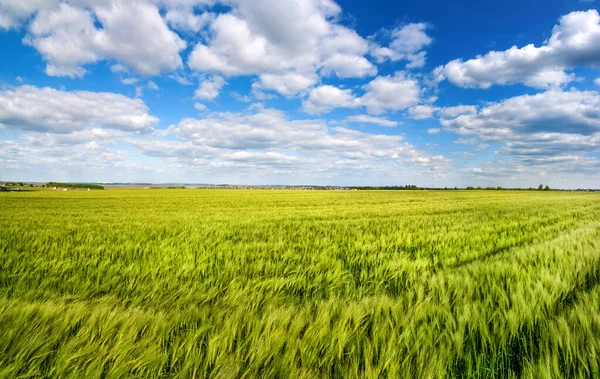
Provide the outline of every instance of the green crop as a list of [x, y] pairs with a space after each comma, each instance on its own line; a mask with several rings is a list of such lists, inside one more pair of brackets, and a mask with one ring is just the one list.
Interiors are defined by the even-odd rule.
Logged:
[[0, 193], [0, 378], [382, 378], [600, 378], [600, 195], [594, 193], [493, 191], [267, 191], [176, 189], [172, 190], [48, 191]]

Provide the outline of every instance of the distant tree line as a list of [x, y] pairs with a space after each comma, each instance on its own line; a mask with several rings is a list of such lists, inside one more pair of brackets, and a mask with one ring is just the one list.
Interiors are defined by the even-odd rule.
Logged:
[[[27, 185], [23, 182], [6, 182], [5, 181], [4, 186], [9, 187], [23, 187]], [[30, 186], [32, 186], [31, 184]]]
[[[551, 190], [549, 186], [547, 184], [544, 188], [544, 184], [540, 184], [537, 189], [532, 187], [528, 188], [512, 188], [512, 190], [528, 190], [532, 191], [536, 190], [541, 191], [549, 191]], [[500, 186], [496, 187], [488, 187], [482, 188], [484, 187], [477, 187], [469, 186], [465, 189], [470, 190], [504, 190], [506, 189]]]
[[104, 187], [100, 185], [96, 184], [76, 183], [70, 183], [52, 182], [48, 182], [46, 185], [47, 188], [54, 188], [52, 187], [61, 188], [82, 189], [87, 189], [104, 190]]
[[354, 188], [358, 190], [415, 190], [424, 189], [414, 185], [406, 185], [402, 186], [377, 186], [379, 187], [373, 186], [364, 186], [352, 187], [350, 188]]
[[[419, 187], [415, 185], [406, 185], [402, 186], [364, 186], [350, 187], [359, 190], [457, 190], [462, 189], [457, 187], [445, 187], [441, 188], [429, 187]], [[485, 187], [477, 186], [479, 187], [469, 186], [464, 189], [468, 190], [485, 190], [489, 191], [491, 190], [495, 191], [504, 190], [520, 190], [543, 191], [549, 191], [551, 190], [549, 186], [540, 184], [537, 188], [532, 187], [528, 188], [504, 188], [500, 186], [495, 187], [491, 186]]]

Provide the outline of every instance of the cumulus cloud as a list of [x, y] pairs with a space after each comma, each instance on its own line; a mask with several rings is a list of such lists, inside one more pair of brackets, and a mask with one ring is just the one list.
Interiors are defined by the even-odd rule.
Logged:
[[47, 62], [46, 73], [51, 76], [61, 76], [82, 77], [86, 72], [82, 65], [100, 60], [100, 54], [90, 45], [90, 39], [97, 35], [97, 30], [94, 26], [94, 18], [90, 11], [79, 9], [63, 2], [58, 8], [39, 12], [28, 28], [28, 34], [23, 41], [37, 49]]
[[[182, 63], [179, 52], [186, 47], [186, 43], [167, 27], [159, 12], [158, 7], [150, 3], [138, 2], [112, 1], [114, 2], [99, 2], [90, 8], [79, 8], [64, 2], [55, 8], [39, 10], [28, 28], [28, 33], [24, 41], [35, 48], [47, 62], [46, 73], [51, 76], [82, 77], [86, 72], [84, 65], [107, 59], [114, 59], [122, 64], [116, 67], [122, 70], [124, 64], [142, 75], [156, 75], [179, 68]], [[130, 16], [134, 14], [135, 20]]]
[[406, 76], [403, 72], [398, 72], [394, 75], [382, 76], [377, 77], [363, 86], [362, 89], [366, 92], [360, 97], [356, 97], [352, 90], [348, 89], [342, 89], [329, 85], [325, 85], [312, 89], [308, 97], [302, 104], [304, 110], [309, 113], [324, 113], [336, 108], [354, 108], [363, 106], [367, 108], [368, 112], [374, 114], [379, 114], [387, 110], [395, 111], [404, 109], [418, 104], [421, 97], [422, 91], [417, 80]]
[[373, 76], [377, 74], [377, 68], [366, 59], [365, 57], [357, 55], [342, 54], [336, 53], [322, 62], [322, 73], [326, 74], [335, 73], [337, 77], [342, 78]]
[[440, 108], [429, 105], [419, 105], [417, 106], [411, 107], [409, 110], [409, 114], [411, 118], [418, 120], [432, 118], [434, 113]]
[[201, 82], [199, 88], [195, 92], [194, 98], [198, 99], [207, 100], [214, 100], [219, 94], [222, 88], [226, 83], [222, 77], [218, 76], [213, 76]]
[[381, 125], [379, 126], [395, 127], [399, 124], [397, 121], [393, 121], [386, 118], [380, 117], [375, 117], [368, 115], [353, 115], [355, 116], [350, 116], [346, 118], [347, 122], [355, 123], [372, 124]]
[[427, 24], [423, 23], [413, 23], [403, 26], [402, 28], [396, 29], [392, 32], [393, 41], [389, 44], [391, 49], [399, 53], [416, 53], [432, 43], [432, 40], [426, 33]]
[[353, 108], [358, 107], [361, 105], [360, 101], [353, 93], [351, 89], [342, 89], [329, 85], [323, 85], [311, 90], [309, 96], [302, 104], [303, 110], [306, 112], [311, 114], [328, 112], [336, 108]]
[[[108, 7], [95, 7], [96, 17], [103, 26], [96, 44], [101, 52], [127, 65], [143, 75], [155, 75], [178, 68], [182, 63], [179, 52], [186, 47], [186, 43], [167, 27], [159, 13], [157, 7], [149, 4], [134, 2], [114, 2]], [[134, 23], [131, 19], [132, 14], [136, 15]]]
[[422, 91], [417, 80], [413, 78], [407, 77], [403, 72], [398, 72], [394, 75], [380, 76], [365, 85], [363, 88], [366, 92], [360, 99], [361, 105], [365, 106], [370, 113], [378, 114], [386, 110], [401, 110], [418, 104], [422, 94]]
[[16, 28], [20, 26], [22, 22], [35, 12], [42, 9], [49, 9], [55, 7], [59, 2], [59, 0], [29, 0], [25, 1], [17, 0], [3, 0], [0, 4], [0, 28], [7, 29]]
[[197, 33], [208, 26], [215, 19], [216, 15], [210, 12], [205, 12], [198, 15], [194, 11], [193, 7], [176, 7], [168, 10], [164, 17], [167, 22], [173, 29], [184, 32], [193, 33]]
[[363, 77], [376, 74], [377, 70], [364, 56], [369, 51], [369, 44], [354, 31], [337, 23], [336, 18], [341, 11], [337, 4], [328, 0], [291, 0], [283, 2], [275, 2], [268, 0], [253, 1], [237, 0], [230, 3], [234, 10], [229, 13], [219, 14], [209, 27], [210, 35], [207, 41], [198, 43], [194, 48], [188, 60], [189, 68], [204, 72], [217, 72], [226, 76], [263, 74], [280, 75], [296, 74], [306, 77], [314, 76], [320, 69], [324, 75], [334, 74], [340, 77]]
[[318, 77], [314, 74], [302, 74], [290, 72], [291, 73], [279, 74], [263, 74], [259, 76], [260, 81], [253, 84], [253, 90], [272, 90], [285, 96], [290, 97], [305, 91], [317, 83]]
[[565, 91], [550, 90], [536, 95], [524, 95], [511, 98], [497, 103], [493, 103], [484, 107], [474, 114], [463, 114], [455, 118], [441, 121], [442, 125], [460, 134], [477, 134], [489, 140], [501, 139], [505, 136], [515, 133], [528, 133], [551, 132], [572, 134], [591, 135], [600, 131], [600, 95], [594, 91]]
[[193, 69], [205, 72], [219, 72], [226, 75], [243, 75], [259, 73], [264, 71], [276, 69], [281, 65], [274, 53], [266, 51], [269, 47], [265, 38], [252, 35], [248, 25], [245, 21], [231, 14], [222, 14], [210, 25], [214, 36], [210, 46], [199, 43], [190, 54], [188, 65]]
[[561, 17], [558, 24], [554, 26], [551, 37], [542, 46], [536, 47], [533, 43], [520, 48], [514, 46], [504, 51], [492, 51], [484, 55], [465, 61], [458, 59], [436, 69], [434, 73], [438, 80], [446, 79], [455, 84], [462, 87], [488, 88], [493, 85], [505, 85], [519, 83], [532, 87], [546, 89], [558, 87], [576, 79], [576, 75], [565, 71], [578, 66], [597, 67], [600, 63], [600, 16], [597, 10], [593, 9], [585, 12], [573, 12]]
[[371, 55], [380, 63], [387, 61], [385, 60], [397, 61], [404, 60], [408, 61], [407, 68], [417, 68], [421, 67], [425, 64], [426, 52], [422, 50], [433, 42], [431, 37], [427, 34], [426, 29], [430, 26], [425, 23], [410, 23], [391, 31], [391, 41], [388, 47], [382, 47], [377, 44], [373, 44], [371, 51]]
[[536, 95], [525, 95], [486, 105], [476, 112], [465, 113], [453, 118], [439, 120], [442, 127], [460, 135], [476, 135], [484, 142], [494, 142], [503, 144], [500, 152], [531, 164], [563, 161], [568, 157], [578, 157], [583, 160], [586, 154], [600, 150], [600, 94], [594, 91], [565, 91], [550, 90]]
[[147, 107], [142, 100], [129, 98], [120, 94], [101, 92], [75, 91], [71, 92], [61, 91], [51, 88], [39, 88], [31, 86], [23, 86], [12, 89], [7, 89], [0, 91], [0, 124], [8, 128], [43, 132], [66, 133], [86, 129], [101, 128], [121, 130], [131, 132], [148, 132], [158, 123], [158, 119], [150, 115]]

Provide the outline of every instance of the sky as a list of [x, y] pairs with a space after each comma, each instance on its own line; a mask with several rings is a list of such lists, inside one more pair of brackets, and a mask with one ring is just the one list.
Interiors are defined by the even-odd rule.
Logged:
[[35, 181], [327, 185], [416, 185], [430, 187], [500, 186], [507, 187], [600, 188], [600, 17], [597, 0], [453, 1], [327, 0], [0, 0], [0, 181]]

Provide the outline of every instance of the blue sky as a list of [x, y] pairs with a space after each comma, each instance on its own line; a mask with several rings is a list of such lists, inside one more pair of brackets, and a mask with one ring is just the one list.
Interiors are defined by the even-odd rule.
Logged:
[[480, 186], [530, 187], [542, 183], [561, 188], [600, 187], [600, 18], [595, 1], [422, 1], [418, 2], [303, 0], [42, 0], [30, 1], [0, 0], [0, 88], [0, 180], [265, 184]]

